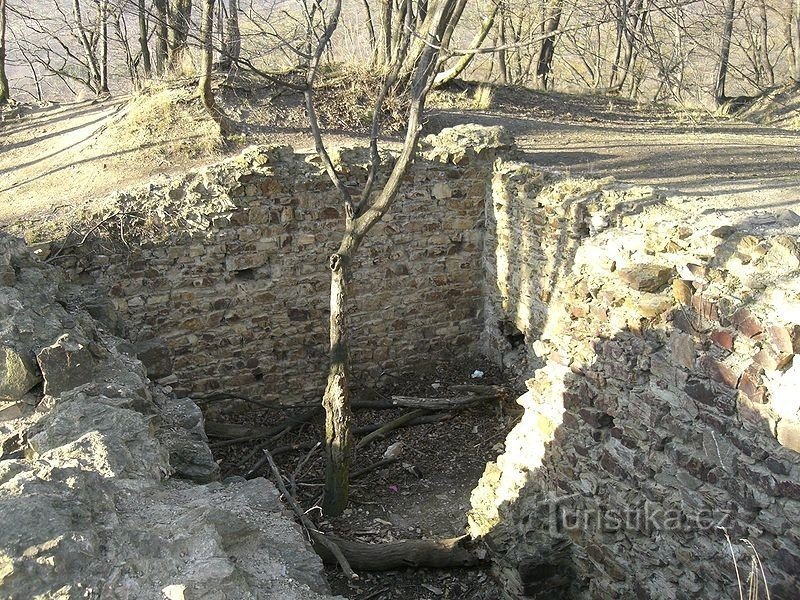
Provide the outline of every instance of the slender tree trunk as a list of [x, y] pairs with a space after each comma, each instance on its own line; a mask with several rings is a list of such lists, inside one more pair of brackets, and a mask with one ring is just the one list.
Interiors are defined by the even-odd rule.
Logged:
[[494, 6], [491, 13], [484, 20], [480, 30], [476, 34], [469, 46], [469, 51], [460, 58], [453, 67], [438, 74], [435, 79], [434, 86], [440, 86], [445, 85], [459, 76], [466, 68], [477, 54], [471, 51], [479, 49], [492, 29], [495, 18], [499, 8], [499, 4]]
[[82, 14], [80, 0], [73, 0], [73, 14], [78, 37], [86, 57], [90, 86], [93, 91], [97, 94], [101, 93], [102, 78], [99, 65], [96, 54], [89, 40], [82, 18]]
[[369, 4], [369, 0], [362, 0], [362, 4], [365, 12], [365, 23], [367, 30], [369, 40], [370, 54], [370, 65], [375, 67], [378, 63], [379, 57], [379, 49], [377, 43], [376, 33], [372, 18], [372, 12]]
[[795, 80], [800, 81], [800, 0], [792, 0], [790, 8], [789, 29], [789, 42], [792, 52], [793, 63], [791, 68], [792, 76]]
[[337, 254], [331, 257], [329, 265], [331, 273], [330, 319], [329, 324], [330, 346], [328, 379], [323, 399], [323, 405], [326, 415], [325, 444], [326, 462], [326, 475], [323, 513], [330, 515], [340, 515], [348, 503], [349, 492], [349, 473], [352, 460], [351, 411], [349, 385], [350, 376], [349, 369], [350, 365], [346, 308], [348, 297], [348, 281], [350, 277], [350, 253], [356, 243], [351, 233], [346, 233]]
[[[323, 513], [332, 516], [340, 515], [347, 503], [349, 486], [349, 469], [352, 459], [352, 450], [350, 430], [350, 384], [347, 315], [347, 289], [353, 257], [362, 240], [371, 229], [389, 210], [413, 161], [422, 127], [421, 121], [427, 94], [432, 84], [445, 27], [452, 17], [455, 0], [443, 0], [435, 4], [428, 16], [429, 22], [422, 53], [418, 56], [410, 81], [411, 102], [405, 139], [402, 149], [383, 188], [370, 204], [369, 186], [364, 192], [362, 199], [356, 207], [334, 168], [322, 142], [313, 101], [313, 82], [324, 46], [319, 44], [309, 67], [305, 96], [310, 125], [317, 149], [331, 178], [345, 200], [345, 233], [338, 251], [328, 258], [331, 277], [330, 355], [328, 378], [323, 402], [326, 412], [326, 481], [323, 498]], [[337, 0], [321, 43], [326, 45], [335, 30], [341, 8], [341, 0]], [[376, 121], [374, 120], [371, 145], [373, 165], [377, 155]], [[392, 71], [392, 80], [399, 76], [400, 64]], [[380, 100], [375, 112], [379, 114]], [[386, 97], [384, 88], [380, 98]]]
[[239, 5], [238, 0], [229, 0], [229, 13], [227, 19], [227, 32], [225, 49], [225, 53], [230, 64], [234, 65], [238, 62], [241, 52], [241, 37], [239, 23]]
[[101, 45], [100, 68], [100, 94], [109, 94], [108, 75], [108, 20], [109, 16], [108, 5], [108, 0], [100, 0], [101, 37], [100, 41]]
[[6, 104], [10, 99], [10, 90], [5, 68], [6, 56], [6, 0], [0, 0], [0, 105]]
[[172, 67], [176, 66], [188, 48], [188, 37], [191, 20], [192, 4], [192, 0], [175, 0], [172, 6], [172, 21], [169, 30], [171, 36], [170, 45], [170, 55], [169, 59]]
[[167, 68], [169, 52], [168, 25], [168, 7], [167, 0], [154, 0], [155, 11], [157, 16], [156, 29], [155, 63], [156, 73], [160, 75], [164, 74]]
[[392, 57], [392, 47], [393, 35], [392, 26], [393, 20], [392, 16], [393, 10], [393, 0], [381, 0], [381, 7], [380, 26], [382, 34], [382, 44], [380, 48], [378, 65], [387, 66], [391, 63]]
[[138, 17], [139, 39], [139, 44], [142, 60], [142, 64], [145, 77], [149, 78], [151, 76], [152, 66], [148, 42], [148, 24], [145, 0], [138, 0]]
[[202, 8], [200, 36], [203, 50], [202, 54], [201, 71], [198, 86], [198, 91], [202, 104], [211, 115], [215, 116], [216, 111], [215, 102], [211, 86], [211, 79], [213, 63], [213, 40], [214, 0], [203, 0]]
[[560, 24], [563, 0], [554, 0], [552, 4], [548, 9], [546, 19], [543, 25], [544, 29], [543, 33], [546, 37], [543, 41], [538, 57], [536, 75], [538, 88], [543, 90], [548, 88], [552, 67], [557, 32]]
[[507, 44], [506, 29], [506, 17], [501, 7], [501, 18], [500, 18], [498, 35], [496, 45], [501, 49], [496, 52], [495, 57], [498, 69], [498, 78], [500, 83], [504, 85], [508, 84], [509, 80], [507, 58], [507, 52], [505, 48]]
[[769, 55], [768, 34], [769, 32], [766, 0], [759, 0], [759, 14], [760, 20], [759, 35], [760, 57], [763, 71], [766, 77], [766, 82], [768, 86], [775, 86], [775, 76], [773, 67]]
[[721, 44], [720, 49], [718, 67], [715, 80], [714, 93], [714, 99], [717, 106], [721, 106], [726, 102], [725, 85], [728, 68], [735, 7], [736, 0], [726, 0]]

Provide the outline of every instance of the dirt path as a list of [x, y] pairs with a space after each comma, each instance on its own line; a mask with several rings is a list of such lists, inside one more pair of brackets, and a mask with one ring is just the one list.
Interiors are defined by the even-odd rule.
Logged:
[[512, 132], [526, 161], [574, 174], [602, 177], [611, 175], [621, 182], [651, 185], [667, 190], [670, 196], [683, 198], [699, 210], [741, 211], [770, 210], [800, 206], [800, 132], [761, 126], [699, 114], [676, 113], [664, 108], [638, 107], [632, 103], [595, 96], [577, 97], [516, 90], [498, 92], [489, 111], [447, 111], [433, 115], [434, 128], [467, 121], [490, 125], [503, 125]]

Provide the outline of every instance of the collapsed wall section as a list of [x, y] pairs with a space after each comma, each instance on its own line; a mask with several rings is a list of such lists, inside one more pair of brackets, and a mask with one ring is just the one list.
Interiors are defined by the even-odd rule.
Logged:
[[[702, 204], [664, 198], [647, 189], [559, 179], [521, 164], [505, 163], [495, 172], [486, 247], [488, 317], [484, 339], [487, 350], [528, 377], [528, 392], [517, 401], [526, 409], [496, 462], [489, 464], [472, 500], [471, 531], [488, 539], [508, 595], [550, 598], [557, 589], [571, 597], [716, 598], [739, 594], [733, 554], [745, 581], [757, 551], [773, 598], [796, 598], [800, 592], [800, 366], [800, 251], [795, 213], [703, 213]], [[535, 567], [543, 556], [552, 560], [550, 568]]]
[[[181, 179], [120, 196], [100, 214], [85, 220], [86, 239], [61, 251], [56, 244], [47, 249], [75, 281], [92, 282], [110, 293], [129, 338], [139, 346], [153, 376], [162, 377], [174, 370], [173, 388], [199, 396], [221, 392], [262, 401], [296, 402], [320, 398], [327, 361], [329, 296], [328, 256], [336, 249], [344, 224], [342, 202], [323, 170], [308, 156], [283, 148], [253, 148], [220, 165], [191, 172]], [[390, 213], [374, 227], [356, 256], [352, 289], [352, 359], [357, 373], [375, 374], [439, 358], [453, 358], [474, 353], [480, 316], [481, 249], [484, 199], [496, 148], [506, 144], [499, 130], [477, 134], [467, 126], [434, 139], [412, 168]], [[367, 177], [367, 151], [344, 149], [334, 155], [346, 183], [355, 193]], [[382, 172], [391, 169], [393, 156], [385, 155]], [[172, 365], [165, 358], [164, 347], [170, 349]]]

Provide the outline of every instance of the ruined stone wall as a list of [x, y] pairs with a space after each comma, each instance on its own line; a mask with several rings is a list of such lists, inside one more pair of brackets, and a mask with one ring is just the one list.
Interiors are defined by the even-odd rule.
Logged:
[[[731, 550], [735, 553], [745, 587], [751, 570], [752, 543], [759, 556], [774, 599], [800, 597], [800, 360], [800, 298], [798, 216], [790, 211], [770, 213], [704, 213], [702, 204], [664, 198], [647, 189], [560, 179], [520, 164], [503, 163], [494, 175], [486, 248], [488, 317], [484, 339], [488, 351], [527, 377], [528, 392], [518, 400], [526, 412], [495, 463], [490, 463], [472, 499], [471, 530], [488, 538], [508, 595], [550, 598], [557, 586], [580, 598], [706, 598], [739, 597]], [[528, 567], [541, 555], [551, 557], [552, 569]]]
[[[336, 249], [344, 223], [341, 200], [319, 165], [287, 148], [253, 149], [223, 164], [190, 173], [183, 178], [119, 197], [91, 220], [99, 224], [83, 244], [65, 250], [58, 259], [76, 281], [92, 282], [109, 291], [130, 339], [143, 349], [143, 359], [160, 356], [159, 345], [170, 348], [177, 391], [199, 396], [222, 391], [261, 401], [296, 402], [320, 397], [327, 359], [329, 287], [328, 256]], [[373, 374], [439, 358], [453, 358], [474, 352], [479, 329], [483, 204], [498, 140], [474, 139], [451, 133], [450, 150], [434, 142], [412, 168], [390, 213], [369, 233], [355, 260], [352, 359], [358, 374]], [[354, 192], [366, 179], [366, 151], [344, 150], [334, 156]], [[171, 369], [154, 359], [150, 375], [165, 376]], [[384, 173], [391, 167], [392, 156], [385, 156]]]

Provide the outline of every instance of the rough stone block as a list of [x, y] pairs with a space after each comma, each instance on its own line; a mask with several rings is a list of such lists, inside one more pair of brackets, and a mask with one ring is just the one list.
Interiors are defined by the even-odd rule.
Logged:
[[621, 280], [635, 290], [647, 292], [658, 292], [669, 282], [672, 276], [672, 268], [665, 266], [647, 263], [641, 263], [619, 270], [618, 274]]
[[70, 334], [63, 334], [54, 344], [41, 350], [37, 356], [37, 360], [44, 379], [44, 393], [53, 397], [57, 397], [64, 392], [89, 382], [94, 378], [96, 361], [89, 349], [88, 344], [80, 341]]
[[14, 401], [21, 398], [41, 380], [39, 372], [32, 358], [24, 352], [20, 352], [16, 348], [0, 343], [0, 400], [7, 400]]

